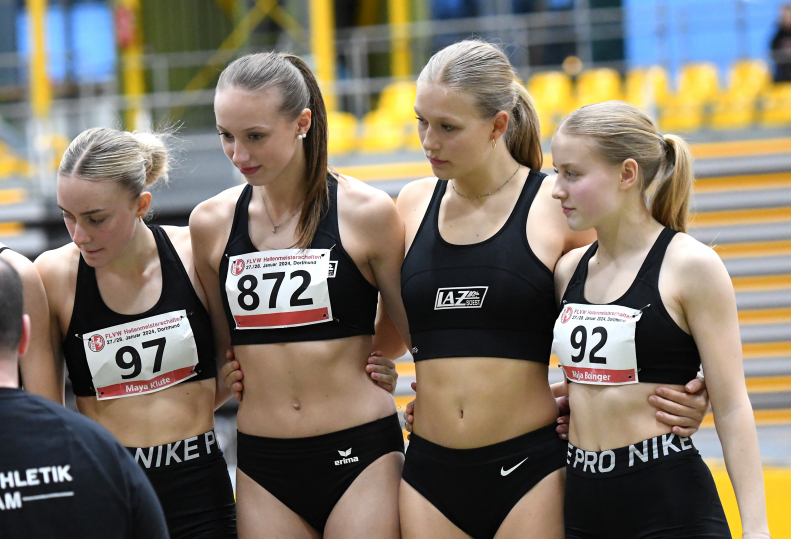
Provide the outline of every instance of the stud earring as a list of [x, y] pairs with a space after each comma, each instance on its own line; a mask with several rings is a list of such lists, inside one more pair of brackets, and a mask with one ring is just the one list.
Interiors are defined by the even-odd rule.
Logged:
[[300, 139], [304, 139], [306, 138], [306, 134], [302, 133], [304, 134], [299, 134], [298, 137]]

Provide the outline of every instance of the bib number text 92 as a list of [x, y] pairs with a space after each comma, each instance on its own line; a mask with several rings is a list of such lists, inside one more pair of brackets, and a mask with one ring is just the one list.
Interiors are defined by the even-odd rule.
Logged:
[[[576, 355], [572, 355], [571, 360], [575, 363], [582, 362], [585, 356], [588, 335], [585, 326], [578, 326], [570, 333], [570, 343], [572, 348], [580, 352]], [[606, 364], [606, 357], [600, 357], [595, 355], [606, 345], [608, 335], [605, 327], [595, 327], [591, 333], [599, 336], [599, 340], [590, 351], [589, 362], [599, 364]]]

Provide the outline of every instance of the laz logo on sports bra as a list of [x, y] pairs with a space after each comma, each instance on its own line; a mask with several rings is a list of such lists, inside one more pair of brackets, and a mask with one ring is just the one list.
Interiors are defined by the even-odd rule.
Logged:
[[567, 304], [563, 309], [555, 323], [552, 349], [559, 359], [567, 378], [575, 382], [596, 385], [617, 385], [638, 383], [638, 374], [635, 341], [636, 324], [641, 317], [643, 311], [615, 305], [597, 305]]
[[440, 288], [438, 289], [435, 301], [435, 310], [452, 309], [481, 308], [489, 286], [474, 286], [472, 287], [462, 287]]
[[326, 322], [333, 320], [327, 279], [333, 276], [329, 249], [284, 249], [251, 253], [230, 257], [225, 284], [225, 288], [231, 313], [239, 330], [293, 327]]

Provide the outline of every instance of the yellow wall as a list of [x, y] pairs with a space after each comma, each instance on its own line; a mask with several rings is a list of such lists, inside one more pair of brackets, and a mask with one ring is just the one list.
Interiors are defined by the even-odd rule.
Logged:
[[[764, 467], [764, 478], [766, 491], [769, 526], [772, 537], [776, 539], [791, 539], [791, 478], [791, 468], [769, 467]], [[724, 466], [710, 466], [734, 538], [742, 537], [742, 531], [737, 504], [733, 489]]]

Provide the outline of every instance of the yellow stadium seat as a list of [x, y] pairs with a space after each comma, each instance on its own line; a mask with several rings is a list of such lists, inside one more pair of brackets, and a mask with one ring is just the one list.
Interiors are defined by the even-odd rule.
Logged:
[[328, 128], [329, 132], [328, 149], [329, 153], [334, 154], [346, 153], [355, 150], [357, 146], [357, 131], [358, 123], [356, 117], [352, 114], [344, 112], [328, 112]]
[[663, 130], [670, 131], [689, 131], [698, 129], [705, 124], [706, 105], [719, 93], [719, 83], [716, 65], [709, 63], [697, 63], [684, 66], [679, 77], [678, 92], [661, 108], [660, 117], [660, 124]]
[[615, 70], [607, 68], [601, 68], [587, 71], [582, 73], [577, 80], [577, 107], [614, 100], [623, 100], [621, 75]]
[[754, 122], [756, 117], [756, 106], [758, 97], [771, 81], [771, 77], [767, 63], [760, 60], [744, 60], [733, 64], [729, 72], [729, 85], [727, 90], [713, 99], [711, 125], [715, 128], [745, 128]]
[[381, 93], [377, 109], [390, 111], [396, 117], [414, 119], [414, 106], [416, 98], [416, 83], [412, 82], [399, 82], [387, 86]]
[[561, 72], [543, 72], [530, 77], [527, 86], [528, 91], [534, 99], [541, 126], [541, 136], [546, 137], [551, 135], [560, 121], [573, 109], [575, 104], [572, 94], [572, 85], [569, 76]]
[[390, 152], [400, 149], [404, 146], [405, 138], [405, 123], [394, 115], [388, 109], [377, 109], [367, 114], [364, 118], [362, 124], [362, 136], [359, 142], [359, 149], [365, 152]]
[[646, 68], [638, 68], [630, 70], [626, 78], [626, 91], [625, 100], [629, 103], [643, 110], [649, 110], [668, 101], [670, 94], [667, 71], [659, 65]]
[[416, 97], [416, 82], [398, 82], [387, 86], [381, 93], [377, 108], [366, 115], [362, 123], [363, 134], [359, 142], [360, 150], [367, 152], [388, 152], [407, 147], [414, 149], [420, 149], [420, 142], [417, 136], [414, 109]]
[[763, 125], [771, 127], [787, 125], [791, 124], [791, 83], [779, 83], [770, 86], [764, 93], [762, 97], [762, 109], [760, 113], [760, 118]]

